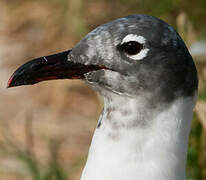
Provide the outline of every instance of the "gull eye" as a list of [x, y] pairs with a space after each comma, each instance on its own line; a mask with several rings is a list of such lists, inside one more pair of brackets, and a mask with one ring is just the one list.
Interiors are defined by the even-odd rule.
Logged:
[[143, 36], [139, 36], [135, 34], [127, 34], [129, 35], [125, 36], [119, 46], [119, 50], [123, 52], [128, 58], [135, 60], [142, 60], [146, 57], [149, 50], [149, 49], [145, 47], [146, 40]]
[[141, 44], [136, 41], [132, 41], [124, 43], [123, 43], [120, 48], [122, 48], [120, 49], [126, 53], [126, 54], [131, 55], [135, 55], [139, 53], [143, 48], [143, 44]]

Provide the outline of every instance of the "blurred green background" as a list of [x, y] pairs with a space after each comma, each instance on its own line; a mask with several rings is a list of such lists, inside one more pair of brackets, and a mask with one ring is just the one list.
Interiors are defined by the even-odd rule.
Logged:
[[117, 18], [132, 14], [138, 14], [142, 13], [156, 16], [164, 20], [170, 24], [178, 31], [185, 41], [193, 56], [198, 69], [200, 82], [198, 103], [195, 110], [192, 131], [191, 131], [188, 154], [187, 171], [188, 180], [206, 180], [206, 83], [206, 44], [206, 0], [111, 0], [14, 0], [0, 0], [0, 7], [0, 109], [0, 180], [79, 180], [86, 158], [93, 131], [96, 127], [97, 119], [102, 108], [101, 98], [80, 81], [68, 81], [64, 80], [47, 82], [41, 83], [31, 87], [23, 87], [19, 88], [5, 89], [7, 80], [16, 67], [28, 60], [32, 58], [57, 52], [69, 49], [89, 32], [97, 26]]

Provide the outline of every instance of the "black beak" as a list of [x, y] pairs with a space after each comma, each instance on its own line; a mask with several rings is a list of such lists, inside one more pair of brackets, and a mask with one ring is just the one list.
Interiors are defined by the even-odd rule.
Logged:
[[72, 50], [68, 50], [57, 54], [46, 56], [41, 57], [30, 61], [19, 67], [13, 74], [10, 78], [7, 86], [8, 88], [17, 86], [26, 85], [30, 85], [43, 81], [47, 80], [62, 79], [84, 79], [84, 74], [88, 72], [103, 69], [107, 69], [103, 66], [93, 65], [84, 65], [79, 63], [75, 63], [69, 60], [68, 59], [68, 55], [71, 51]]

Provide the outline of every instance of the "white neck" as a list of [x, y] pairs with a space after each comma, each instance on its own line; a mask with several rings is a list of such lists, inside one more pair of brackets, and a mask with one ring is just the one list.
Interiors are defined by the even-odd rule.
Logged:
[[147, 112], [143, 101], [127, 97], [122, 97], [118, 95], [113, 95], [112, 98], [105, 98], [105, 104], [104, 109], [99, 121], [101, 123], [100, 127], [96, 129], [91, 145], [87, 162], [82, 175], [81, 180], [185, 180], [186, 178], [185, 172], [188, 138], [191, 126], [192, 112], [194, 106], [195, 98], [180, 98], [171, 104], [166, 106], [161, 110], [157, 108], [153, 111]]

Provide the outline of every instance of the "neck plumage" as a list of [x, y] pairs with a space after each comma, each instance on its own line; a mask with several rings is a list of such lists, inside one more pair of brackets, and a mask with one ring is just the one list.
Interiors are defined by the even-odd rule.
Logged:
[[192, 112], [194, 105], [194, 97], [182, 98], [177, 99], [170, 104], [160, 107], [152, 109], [148, 109], [143, 100], [117, 95], [113, 95], [112, 97], [104, 99], [104, 109], [100, 118], [99, 123], [94, 135], [91, 145], [87, 162], [83, 172], [81, 180], [163, 180], [185, 180], [186, 178], [185, 172], [187, 152], [188, 138], [191, 126]]

